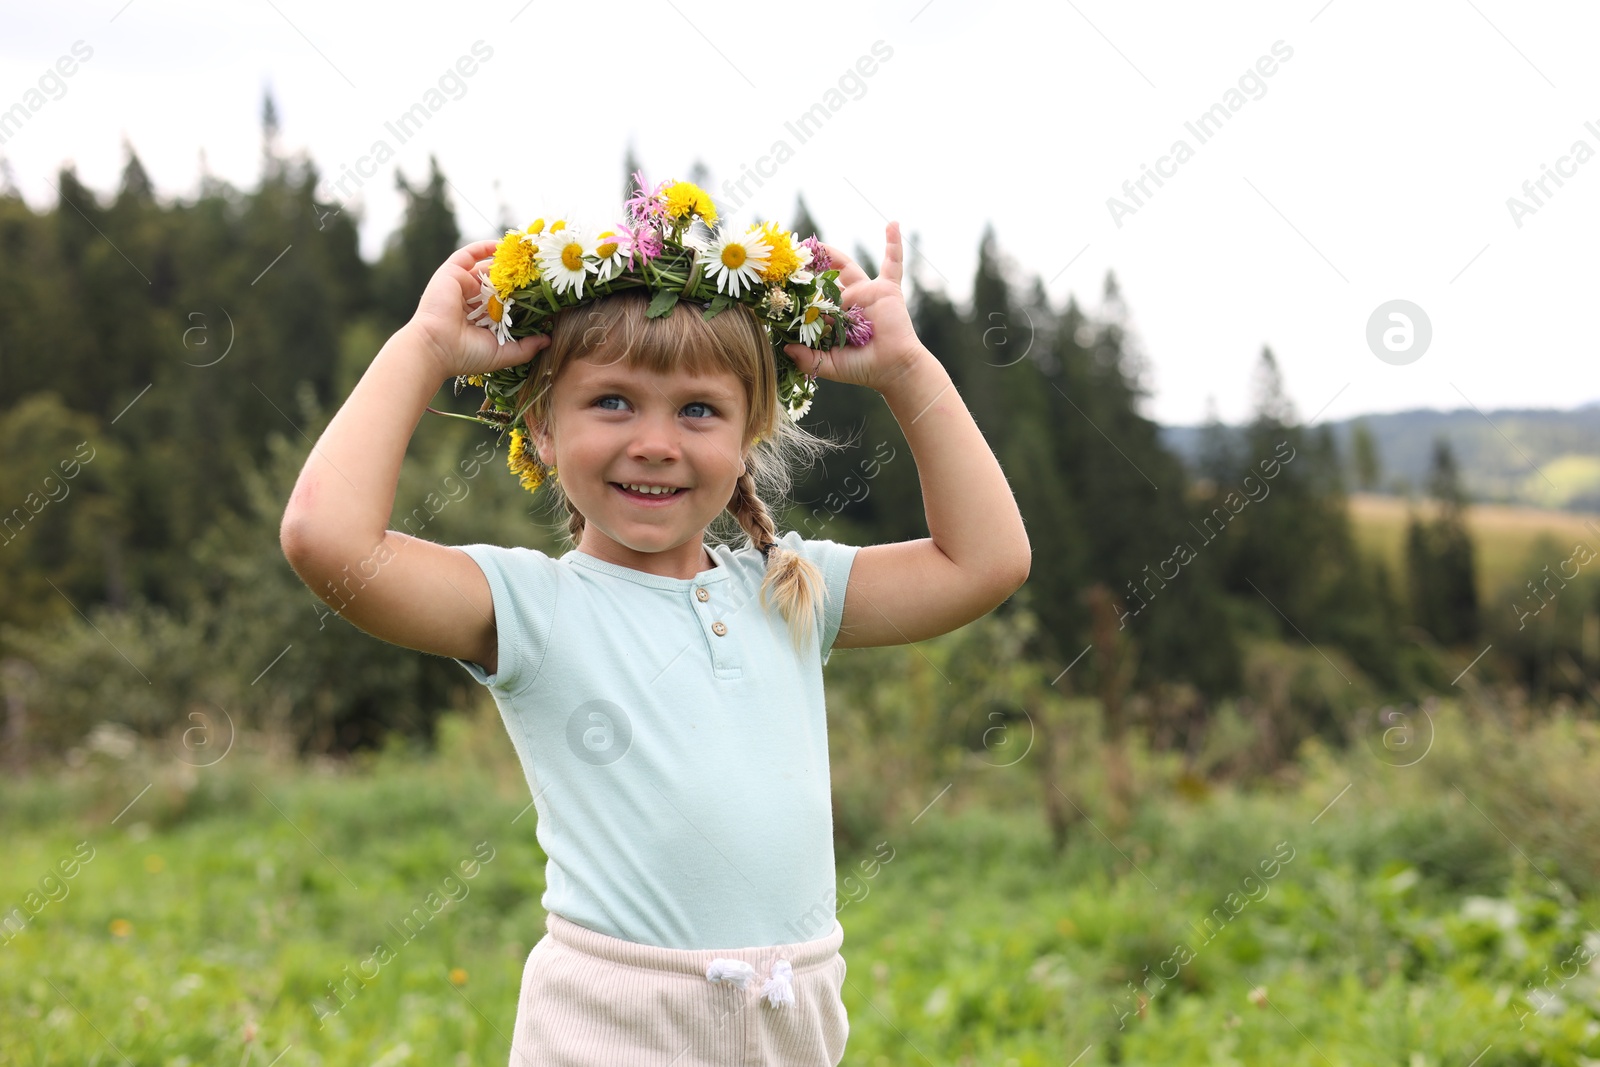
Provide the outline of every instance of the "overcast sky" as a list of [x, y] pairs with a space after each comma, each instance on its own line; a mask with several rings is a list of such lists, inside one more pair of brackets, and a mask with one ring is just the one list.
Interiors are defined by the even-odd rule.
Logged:
[[[791, 220], [799, 190], [832, 244], [881, 252], [888, 218], [914, 236], [930, 280], [965, 302], [984, 224], [1025, 277], [1041, 277], [1057, 308], [1071, 295], [1095, 312], [1107, 269], [1116, 271], [1149, 372], [1147, 414], [1167, 424], [1201, 422], [1211, 396], [1224, 420], [1248, 414], [1250, 372], [1264, 344], [1274, 349], [1301, 419], [1413, 408], [1571, 407], [1600, 399], [1594, 337], [1600, 225], [1600, 97], [1592, 54], [1600, 17], [1591, 5], [1473, 0], [1120, 5], [1098, 0], [979, 7], [950, 0], [836, 5], [633, 3], [336, 4], [281, 0], [218, 4], [115, 0], [68, 5], [6, 5], [0, 41], [0, 109], [11, 109], [0, 150], [31, 206], [52, 205], [56, 168], [70, 159], [91, 189], [114, 190], [128, 138], [162, 194], [193, 197], [203, 151], [213, 174], [247, 189], [259, 177], [261, 93], [269, 86], [278, 103], [284, 149], [308, 152], [325, 175], [324, 200], [363, 212], [363, 251], [373, 258], [399, 217], [394, 168], [418, 180], [435, 152], [453, 187], [465, 237], [497, 236], [496, 222], [560, 214], [609, 223], [620, 210], [623, 153], [630, 141], [653, 181], [707, 166], [710, 190], [738, 221]], [[1381, 360], [1368, 340], [1374, 311], [1394, 300], [1410, 301], [1409, 320], [1379, 317], [1394, 349]], [[1025, 346], [1026, 322], [991, 336]], [[379, 141], [394, 158], [374, 167]]]

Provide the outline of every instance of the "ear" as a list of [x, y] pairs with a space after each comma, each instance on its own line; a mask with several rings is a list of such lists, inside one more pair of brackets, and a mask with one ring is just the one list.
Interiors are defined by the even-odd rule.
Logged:
[[555, 456], [553, 443], [549, 434], [544, 426], [535, 424], [532, 434], [537, 453], [542, 463], [547, 467], [555, 466]]

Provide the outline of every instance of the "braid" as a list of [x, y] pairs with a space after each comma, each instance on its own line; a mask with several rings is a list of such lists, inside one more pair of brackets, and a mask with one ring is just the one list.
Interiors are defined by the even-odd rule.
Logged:
[[770, 512], [757, 493], [754, 479], [748, 471], [738, 479], [727, 509], [748, 535], [752, 546], [762, 552], [766, 571], [760, 594], [763, 607], [774, 600], [788, 623], [792, 640], [798, 646], [810, 641], [825, 587], [820, 568], [801, 554], [778, 545], [775, 524]]
[[748, 535], [752, 546], [762, 552], [764, 562], [770, 563], [770, 554], [776, 543], [776, 527], [769, 511], [757, 493], [755, 481], [748, 469], [737, 481], [727, 510], [731, 512]]
[[567, 509], [569, 515], [568, 524], [568, 533], [569, 539], [575, 548], [580, 542], [586, 525], [585, 518], [572, 504], [570, 499], [563, 494], [562, 499]]

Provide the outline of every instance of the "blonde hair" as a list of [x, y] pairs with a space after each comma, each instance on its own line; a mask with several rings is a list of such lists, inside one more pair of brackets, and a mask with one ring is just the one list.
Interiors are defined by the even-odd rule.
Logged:
[[[731, 373], [745, 389], [747, 419], [740, 439], [746, 465], [722, 514], [707, 528], [714, 531], [723, 516], [730, 515], [765, 560], [765, 576], [759, 593], [763, 608], [773, 603], [787, 622], [794, 647], [801, 650], [810, 641], [826, 588], [821, 570], [803, 555], [778, 545], [775, 521], [757, 486], [766, 488], [779, 499], [791, 490], [791, 459], [809, 461], [840, 443], [814, 435], [794, 423], [779, 402], [772, 349], [765, 330], [749, 308], [735, 303], [707, 322], [697, 307], [679, 303], [667, 317], [646, 318], [649, 294], [636, 290], [606, 296], [559, 314], [553, 324], [550, 345], [535, 357], [535, 368], [517, 394], [516, 403], [533, 441], [540, 426], [555, 434], [551, 408], [554, 385], [570, 362], [597, 351], [621, 348], [616, 358], [633, 370], [700, 375]], [[567, 513], [567, 540], [573, 548], [582, 540], [586, 521], [561, 488], [558, 476], [544, 480]]]

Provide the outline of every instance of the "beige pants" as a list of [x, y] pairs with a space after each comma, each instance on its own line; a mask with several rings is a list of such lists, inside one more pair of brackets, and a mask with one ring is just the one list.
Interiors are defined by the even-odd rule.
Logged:
[[842, 1059], [850, 1026], [840, 994], [848, 967], [839, 951], [844, 933], [836, 919], [832, 933], [815, 940], [771, 947], [706, 950], [669, 949], [618, 939], [549, 913], [544, 936], [534, 947], [524, 968], [509, 1067], [571, 1067], [622, 1064], [632, 1067], [771, 1067], [776, 1064], [833, 1067]]

